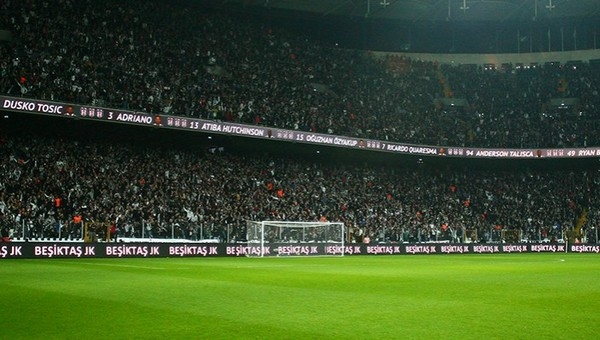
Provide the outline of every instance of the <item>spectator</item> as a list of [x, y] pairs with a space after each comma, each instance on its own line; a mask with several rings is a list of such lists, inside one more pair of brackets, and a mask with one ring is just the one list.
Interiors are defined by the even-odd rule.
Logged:
[[10, 242], [10, 234], [9, 230], [7, 226], [2, 226], [0, 233], [0, 242], [6, 243]]
[[[21, 0], [2, 3], [4, 14], [1, 24], [10, 28], [16, 38], [14, 44], [0, 44], [0, 94], [235, 122], [408, 143], [433, 145], [532, 148], [600, 145], [596, 112], [599, 107], [600, 67], [592, 64], [546, 65], [527, 69], [515, 66], [498, 69], [465, 66], [455, 67], [394, 56], [374, 60], [360, 51], [348, 51], [255, 22], [164, 2], [130, 0], [81, 2]], [[440, 232], [441, 225], [466, 237], [494, 239], [493, 226], [500, 225], [503, 230], [522, 230], [528, 239], [553, 238], [576, 227], [586, 208], [598, 203], [598, 172], [557, 170], [471, 171], [463, 169], [427, 169], [420, 171], [348, 164], [338, 165], [253, 155], [193, 152], [172, 148], [133, 146], [116, 141], [79, 139], [60, 132], [64, 139], [7, 132], [2, 153], [0, 206], [10, 227], [25, 237], [57, 237], [63, 224], [72, 238], [82, 234], [81, 225], [69, 219], [81, 213], [82, 220], [104, 226], [121, 217], [132, 236], [167, 237], [175, 234], [238, 241], [245, 239], [244, 221], [269, 219], [298, 221], [339, 220], [371, 237], [371, 241], [430, 241], [445, 237]], [[576, 111], [549, 107], [548, 100], [557, 97], [576, 97], [580, 102]], [[459, 109], [434, 104], [440, 98], [465, 98], [469, 105]], [[589, 211], [589, 224], [598, 227], [597, 213]]]
[[[188, 116], [405, 143], [432, 145], [528, 148], [582, 147], [600, 144], [596, 130], [600, 125], [595, 113], [600, 106], [600, 66], [591, 64], [545, 65], [528, 68], [510, 65], [496, 68], [484, 68], [470, 65], [452, 66], [394, 56], [376, 60], [360, 51], [349, 51], [305, 37], [290, 34], [281, 29], [213, 10], [193, 8], [157, 1], [124, 1], [84, 2], [23, 0], [4, 3], [6, 18], [2, 24], [11, 30], [16, 38], [13, 45], [0, 44], [0, 93], [54, 101], [70, 102], [156, 113]], [[549, 106], [550, 98], [578, 98], [578, 106], [567, 109]], [[464, 98], [469, 105], [461, 108], [434, 105], [439, 98]]]
[[[60, 139], [44, 137], [12, 129], [4, 138], [0, 178], [5, 178], [0, 202], [10, 227], [29, 237], [57, 237], [57, 224], [63, 225], [62, 235], [82, 235], [67, 216], [81, 216], [83, 222], [100, 226], [100, 232], [106, 232], [106, 227], [118, 219], [129, 235], [157, 238], [186, 237], [241, 241], [245, 239], [245, 220], [340, 221], [354, 229], [353, 235], [360, 243], [367, 234], [372, 242], [419, 242], [447, 240], [459, 235], [494, 241], [512, 229], [530, 240], [561, 238], [564, 231], [573, 230], [586, 213], [591, 227], [597, 224], [597, 216], [588, 208], [598, 204], [598, 171], [550, 169], [477, 170], [451, 167], [440, 169], [422, 165], [419, 172], [410, 167], [325, 163], [298, 159], [228, 152], [214, 153], [159, 146], [149, 140], [143, 142], [146, 146], [126, 144], [104, 130], [99, 141], [90, 140], [87, 131], [83, 140], [67, 135]], [[56, 213], [53, 198], [58, 194], [65, 198], [62, 204], [63, 214]], [[21, 150], [27, 150], [29, 162], [10, 161]], [[59, 129], [73, 130], [68, 124], [80, 125], [79, 121], [61, 122]], [[49, 123], [43, 126], [50, 136], [57, 133]], [[497, 225], [502, 232], [493, 232]]]

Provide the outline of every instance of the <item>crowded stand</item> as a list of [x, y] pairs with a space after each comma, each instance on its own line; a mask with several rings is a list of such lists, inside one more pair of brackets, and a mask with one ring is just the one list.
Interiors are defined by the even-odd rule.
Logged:
[[[520, 65], [497, 65], [489, 68], [475, 65], [452, 66], [391, 55], [384, 58], [373, 58], [366, 52], [344, 49], [267, 24], [205, 8], [185, 7], [166, 1], [26, 1], [2, 1], [2, 27], [12, 33], [14, 41], [0, 45], [1, 94], [146, 112], [193, 117], [423, 145], [524, 148], [582, 147], [600, 145], [596, 131], [600, 127], [596, 113], [600, 104], [600, 66], [592, 63], [550, 64], [527, 67]], [[566, 109], [550, 105], [551, 98], [577, 98], [577, 105]], [[439, 98], [460, 98], [468, 104], [459, 108], [435, 104]]]
[[[265, 153], [241, 153], [213, 147], [199, 149], [192, 142], [169, 146], [160, 142], [160, 129], [150, 134], [144, 129], [138, 137], [126, 127], [114, 131], [97, 126], [83, 127], [78, 121], [67, 121], [54, 128], [48, 123], [41, 125], [46, 131], [42, 134], [31, 134], [31, 127], [17, 129], [6, 123], [2, 135], [0, 178], [1, 182], [0, 211], [3, 225], [9, 227], [13, 239], [81, 239], [83, 221], [90, 227], [97, 226], [98, 240], [110, 239], [106, 233], [114, 226], [114, 238], [169, 238], [195, 240], [207, 239], [225, 242], [245, 242], [246, 221], [276, 220], [289, 221], [342, 221], [348, 228], [348, 242], [362, 242], [366, 237], [372, 242], [509, 242], [558, 242], [569, 231], [575, 230], [590, 237], [586, 242], [596, 242], [597, 210], [600, 173], [594, 170], [552, 169], [542, 170], [428, 166], [424, 164], [409, 166], [355, 162], [338, 162]], [[99, 132], [97, 137], [90, 138], [91, 131]]]
[[[598, 146], [600, 67], [590, 63], [484, 68], [474, 65], [452, 66], [392, 55], [375, 59], [367, 53], [339, 48], [275, 27], [205, 9], [182, 7], [166, 1], [136, 1], [2, 0], [0, 26], [13, 34], [13, 42], [0, 43], [0, 94], [11, 96], [216, 120], [423, 145], [529, 148]], [[102, 140], [38, 135], [23, 130], [15, 131], [7, 124], [1, 134], [0, 213], [3, 227], [12, 239], [82, 239], [84, 225], [97, 231], [99, 239], [140, 238], [212, 239], [222, 242], [244, 242], [246, 220], [344, 221], [350, 242], [434, 242], [557, 241], [574, 229], [589, 242], [597, 242], [598, 214], [592, 207], [598, 207], [599, 174], [596, 169], [560, 170], [494, 169], [381, 167], [366, 164], [321, 162], [262, 154], [240, 154], [217, 148], [194, 150], [120, 141], [109, 133]], [[548, 105], [552, 98], [578, 98], [578, 106], [565, 109]], [[464, 98], [469, 105], [458, 108], [438, 104], [440, 98]]]

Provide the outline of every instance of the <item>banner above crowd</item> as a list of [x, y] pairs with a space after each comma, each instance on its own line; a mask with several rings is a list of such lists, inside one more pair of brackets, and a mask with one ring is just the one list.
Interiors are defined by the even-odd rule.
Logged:
[[71, 104], [14, 97], [0, 96], [2, 111], [18, 112], [77, 118], [127, 124], [184, 130], [235, 136], [266, 139], [326, 146], [385, 152], [389, 153], [422, 156], [469, 158], [524, 159], [559, 158], [583, 158], [600, 157], [600, 147], [578, 148], [527, 149], [477, 148], [463, 147], [418, 145], [334, 135], [316, 133], [304, 131], [273, 128], [262, 126], [248, 125], [180, 116], [152, 114], [84, 105]]

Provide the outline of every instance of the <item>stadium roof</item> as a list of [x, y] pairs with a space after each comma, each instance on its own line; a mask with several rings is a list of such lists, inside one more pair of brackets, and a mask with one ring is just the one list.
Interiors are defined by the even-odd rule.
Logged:
[[600, 0], [594, 0], [217, 0], [222, 5], [239, 5], [249, 8], [265, 8], [294, 11], [326, 16], [365, 17], [375, 19], [398, 20], [413, 22], [428, 21], [448, 21], [477, 22], [531, 21], [574, 18], [583, 18], [600, 17]]

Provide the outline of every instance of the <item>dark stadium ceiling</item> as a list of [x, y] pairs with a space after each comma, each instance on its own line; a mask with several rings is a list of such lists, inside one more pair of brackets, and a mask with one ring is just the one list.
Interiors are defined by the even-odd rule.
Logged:
[[255, 8], [263, 8], [292, 11], [296, 11], [325, 16], [367, 17], [373, 19], [399, 20], [412, 22], [427, 21], [460, 21], [464, 22], [477, 21], [497, 22], [512, 21], [528, 21], [600, 17], [600, 0], [217, 0], [216, 2], [226, 6], [237, 5], [242, 6], [248, 9]]

